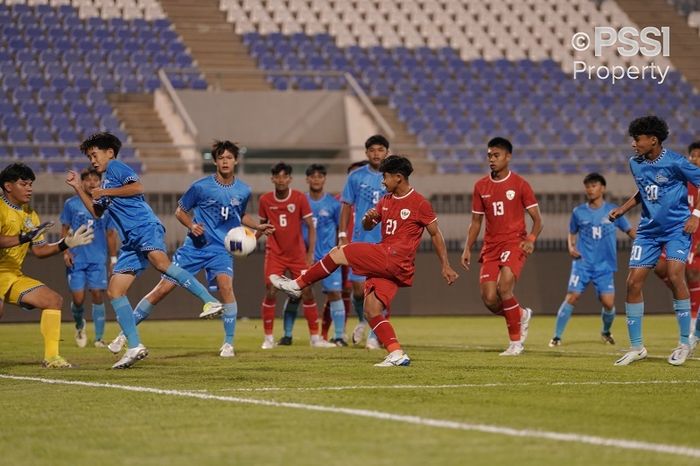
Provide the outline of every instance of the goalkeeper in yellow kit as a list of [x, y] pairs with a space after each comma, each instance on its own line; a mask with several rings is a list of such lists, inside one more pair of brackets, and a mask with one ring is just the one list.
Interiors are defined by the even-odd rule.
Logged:
[[0, 172], [0, 184], [2, 188], [2, 198], [0, 198], [0, 318], [6, 301], [29, 309], [37, 308], [42, 310], [40, 326], [44, 341], [44, 355], [43, 366], [50, 368], [64, 368], [72, 366], [59, 353], [62, 296], [41, 282], [23, 274], [21, 268], [26, 255], [31, 246], [32, 253], [39, 258], [43, 258], [59, 254], [69, 248], [90, 243], [93, 237], [93, 231], [85, 224], [56, 243], [48, 244], [44, 238], [43, 233], [54, 225], [50, 222], [41, 224], [38, 215], [29, 205], [32, 195], [35, 176], [31, 168], [21, 163], [15, 163], [8, 166]]

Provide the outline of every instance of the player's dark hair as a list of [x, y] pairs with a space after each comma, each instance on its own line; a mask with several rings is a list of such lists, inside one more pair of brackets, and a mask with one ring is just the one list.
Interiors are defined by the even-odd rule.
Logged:
[[312, 164], [307, 168], [305, 172], [306, 176], [310, 176], [315, 173], [319, 173], [325, 176], [327, 175], [327, 170], [325, 166], [321, 164], [313, 163], [315, 164]]
[[288, 164], [283, 162], [279, 162], [271, 167], [271, 173], [273, 176], [278, 174], [284, 171], [286, 174], [291, 175], [292, 173], [292, 166]]
[[662, 119], [654, 115], [650, 115], [635, 119], [630, 124], [628, 130], [629, 136], [635, 138], [641, 135], [654, 136], [658, 139], [661, 144], [668, 136], [669, 132], [667, 123]]
[[370, 162], [369, 161], [365, 159], [365, 160], [354, 162], [348, 166], [347, 171], [348, 174], [355, 170], [356, 169], [366, 165]]
[[122, 144], [118, 137], [108, 132], [99, 132], [93, 134], [83, 141], [80, 146], [80, 151], [87, 155], [89, 149], [96, 147], [101, 150], [113, 149], [115, 158], [117, 157]]
[[599, 182], [602, 186], [606, 186], [606, 179], [600, 174], [596, 172], [592, 172], [585, 176], [584, 181], [583, 179], [583, 184], [586, 185], [590, 183], [594, 183]]
[[379, 145], [384, 146], [388, 151], [389, 147], [389, 142], [385, 136], [377, 134], [368, 138], [365, 143], [365, 150], [369, 149], [372, 145]]
[[7, 182], [13, 183], [19, 180], [29, 180], [34, 181], [36, 177], [32, 169], [23, 163], [13, 163], [4, 168], [0, 174], [0, 185], [4, 192], [5, 188], [4, 184]]
[[227, 151], [233, 154], [235, 159], [237, 160], [239, 155], [239, 147], [234, 143], [228, 140], [221, 141], [219, 140], [215, 140], [212, 145], [212, 158], [215, 160]]
[[391, 155], [384, 159], [379, 166], [379, 170], [381, 173], [400, 174], [407, 180], [413, 171], [412, 165], [409, 159], [400, 155]]
[[81, 180], [85, 180], [88, 176], [92, 175], [96, 176], [101, 179], [102, 175], [93, 167], [90, 167], [83, 169], [80, 174], [80, 176]]
[[700, 141], [695, 141], [688, 145], [688, 154], [690, 154], [693, 150], [700, 149]]
[[512, 153], [513, 149], [512, 143], [508, 139], [501, 137], [495, 137], [488, 141], [487, 148], [493, 148], [491, 147], [499, 148], [503, 149], [509, 153]]

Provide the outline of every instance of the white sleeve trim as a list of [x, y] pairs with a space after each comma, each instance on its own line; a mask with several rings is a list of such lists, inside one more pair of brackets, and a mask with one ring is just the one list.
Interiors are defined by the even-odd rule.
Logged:
[[538, 203], [536, 203], [525, 207], [526, 211], [527, 210], [533, 207], [538, 206]]
[[484, 213], [486, 212], [472, 210], [472, 213], [482, 215], [486, 214]]

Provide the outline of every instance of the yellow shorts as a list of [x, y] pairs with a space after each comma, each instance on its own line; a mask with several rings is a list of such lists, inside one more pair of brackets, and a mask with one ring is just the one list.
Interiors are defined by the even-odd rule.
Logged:
[[22, 305], [21, 301], [23, 296], [34, 289], [44, 285], [42, 282], [24, 275], [20, 272], [6, 272], [0, 272], [0, 299], [7, 303]]

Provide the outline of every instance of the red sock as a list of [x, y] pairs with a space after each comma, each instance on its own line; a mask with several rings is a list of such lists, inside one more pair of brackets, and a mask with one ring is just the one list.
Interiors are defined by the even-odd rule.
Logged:
[[273, 335], [273, 327], [275, 315], [276, 299], [274, 298], [269, 298], [265, 297], [262, 304], [261, 310], [261, 314], [263, 322], [264, 332], [265, 335]]
[[374, 332], [379, 342], [385, 347], [388, 352], [392, 352], [401, 349], [401, 345], [399, 343], [394, 330], [390, 322], [381, 315], [369, 319], [370, 327]]
[[303, 288], [312, 284], [328, 276], [340, 266], [334, 262], [330, 255], [326, 255], [318, 262], [313, 265], [304, 273], [296, 279], [299, 286]]
[[700, 305], [700, 282], [688, 282], [688, 287], [690, 292], [691, 310], [691, 317], [696, 320], [698, 313], [698, 308]]
[[318, 314], [317, 305], [314, 299], [310, 301], [303, 302], [304, 315], [307, 321], [308, 326], [310, 335], [314, 335], [318, 334], [319, 329], [318, 324]]
[[515, 297], [513, 297], [502, 301], [502, 307], [508, 330], [510, 341], [520, 341], [521, 321], [521, 314], [520, 307]]
[[328, 333], [332, 322], [330, 314], [330, 303], [327, 299], [324, 307], [322, 320], [321, 333], [322, 337], [327, 340], [328, 338]]

